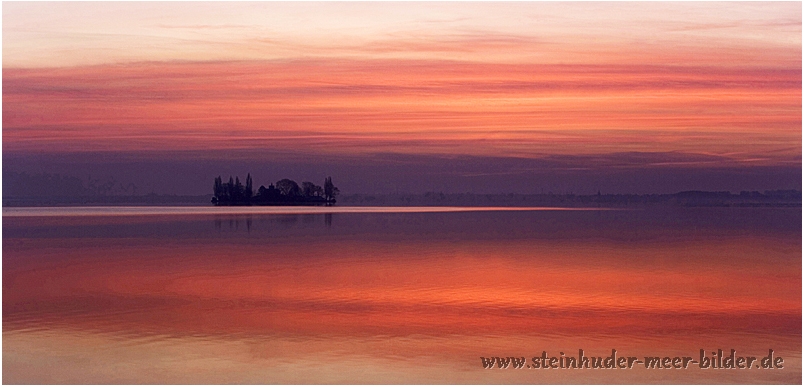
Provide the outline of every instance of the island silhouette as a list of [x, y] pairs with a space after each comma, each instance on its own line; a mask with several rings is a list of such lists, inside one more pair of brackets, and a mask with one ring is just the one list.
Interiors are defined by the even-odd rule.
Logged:
[[246, 206], [253, 205], [276, 206], [305, 205], [332, 205], [336, 203], [336, 197], [340, 192], [338, 188], [333, 185], [331, 177], [326, 178], [323, 187], [308, 181], [302, 182], [301, 186], [293, 180], [285, 178], [280, 180], [266, 188], [263, 184], [255, 193], [250, 172], [246, 178], [245, 184], [241, 183], [239, 176], [229, 178], [227, 183], [223, 182], [221, 176], [215, 177], [213, 195], [211, 202], [217, 206]]
[[625, 208], [666, 206], [675, 207], [801, 207], [803, 193], [798, 189], [753, 191], [744, 190], [736, 192], [691, 190], [672, 193], [619, 193], [525, 192], [414, 192], [370, 192], [341, 194], [328, 176], [323, 187], [306, 181], [300, 185], [289, 179], [283, 179], [266, 187], [262, 186], [255, 191], [250, 173], [243, 184], [239, 178], [232, 177], [225, 184], [220, 176], [216, 178], [214, 192], [205, 194], [187, 194], [147, 191], [143, 192], [145, 183], [121, 182], [110, 176], [103, 178], [84, 178], [47, 173], [16, 172], [4, 170], [2, 175], [3, 191], [3, 207], [71, 206], [76, 205], [117, 205], [126, 206], [149, 205], [202, 205], [212, 203], [222, 205], [324, 205], [337, 203], [352, 206], [463, 206], [588, 207]]

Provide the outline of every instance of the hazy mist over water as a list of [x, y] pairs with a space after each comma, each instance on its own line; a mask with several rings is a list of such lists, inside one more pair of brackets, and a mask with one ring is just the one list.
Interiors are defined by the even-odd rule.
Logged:
[[[407, 212], [385, 207], [361, 213], [335, 207], [296, 213], [280, 207], [211, 214], [206, 207], [159, 215], [141, 207], [138, 212], [74, 210], [36, 214], [24, 209], [3, 209], [3, 371], [5, 383], [644, 383], [801, 383], [801, 209], [680, 208], [639, 210], [508, 210], [475, 208], [471, 211]], [[699, 350], [736, 349], [738, 356], [765, 357], [771, 348], [784, 359], [784, 370], [701, 370], [695, 365], [686, 370], [583, 370], [483, 369], [480, 357], [505, 356], [527, 357], [568, 355], [609, 356], [613, 348], [622, 356], [698, 356]]]
[[[542, 158], [494, 157], [382, 154], [343, 157], [287, 152], [209, 152], [168, 152], [128, 153], [32, 154], [3, 152], [4, 172], [26, 173], [33, 176], [44, 174], [78, 178], [87, 186], [90, 180], [114, 181], [118, 193], [145, 195], [149, 193], [187, 195], [212, 194], [212, 180], [219, 175], [224, 177], [251, 174], [257, 187], [285, 178], [321, 184], [326, 176], [331, 176], [343, 194], [411, 193], [434, 192], [457, 193], [561, 193], [592, 194], [597, 192], [642, 194], [671, 193], [688, 190], [722, 191], [800, 189], [802, 182], [800, 157], [787, 165], [747, 166], [724, 164], [707, 159], [706, 167], [690, 165], [699, 157], [676, 153], [627, 153], [591, 156], [554, 156]], [[70, 189], [51, 182], [36, 185], [9, 178], [3, 191], [11, 194], [54, 196], [64, 195]]]

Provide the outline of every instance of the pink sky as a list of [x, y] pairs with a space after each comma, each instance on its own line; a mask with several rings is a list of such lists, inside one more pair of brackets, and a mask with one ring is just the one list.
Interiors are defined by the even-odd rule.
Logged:
[[795, 3], [121, 3], [36, 3], [3, 4], [3, 150], [12, 152], [152, 151], [225, 149], [268, 150], [295, 149], [306, 153], [357, 156], [380, 152], [538, 158], [547, 155], [589, 155], [625, 152], [673, 152], [721, 157], [736, 165], [796, 165], [801, 159], [801, 3]]

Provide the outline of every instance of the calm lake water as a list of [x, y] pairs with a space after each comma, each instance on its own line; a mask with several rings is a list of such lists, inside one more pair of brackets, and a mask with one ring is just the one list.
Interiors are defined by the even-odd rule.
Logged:
[[[14, 383], [740, 383], [801, 383], [801, 248], [801, 209], [676, 208], [637, 210], [482, 209], [436, 208], [175, 208], [3, 209], [3, 383]], [[618, 356], [700, 357], [700, 350], [731, 352], [760, 359], [771, 349], [783, 360], [783, 369], [702, 369], [695, 363], [684, 369], [649, 369], [638, 363], [631, 369], [483, 369], [481, 357], [525, 357], [529, 366], [533, 356], [576, 356], [581, 348], [587, 356], [608, 357], [615, 348]]]

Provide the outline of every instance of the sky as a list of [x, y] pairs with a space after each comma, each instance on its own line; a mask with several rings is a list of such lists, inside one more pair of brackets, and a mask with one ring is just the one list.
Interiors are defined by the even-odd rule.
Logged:
[[105, 176], [158, 193], [206, 194], [215, 176], [253, 174], [256, 186], [285, 178], [319, 181], [330, 175], [344, 193], [422, 192], [558, 192], [663, 193], [684, 190], [800, 189], [802, 136], [801, 2], [607, 3], [557, 2], [357, 2], [93, 3], [3, 2], [3, 171], [64, 174], [82, 178]]

